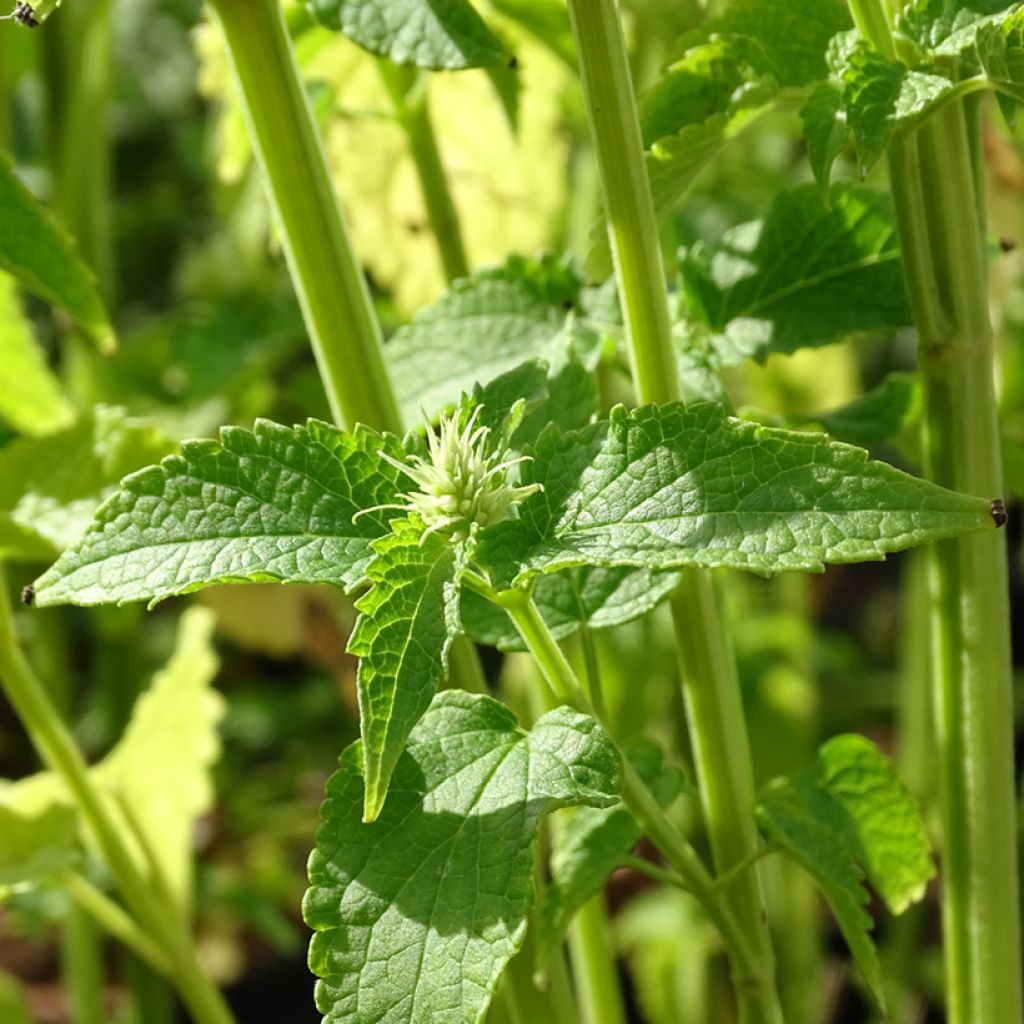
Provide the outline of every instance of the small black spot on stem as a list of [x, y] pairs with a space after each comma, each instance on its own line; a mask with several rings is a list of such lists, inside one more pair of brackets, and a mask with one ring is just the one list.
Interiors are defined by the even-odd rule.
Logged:
[[518, 58], [514, 55], [509, 59], [507, 67], [512, 70], [517, 69], [519, 65]]
[[991, 514], [997, 528], [1003, 527], [1006, 523], [1008, 518], [1003, 498], [997, 498], [992, 500], [991, 505]]
[[999, 243], [1000, 248], [1003, 253], [1008, 253], [1014, 251], [1017, 247], [1017, 243], [1015, 239], [1005, 236], [1000, 238]]
[[27, 606], [32, 606], [35, 600], [35, 590], [33, 585], [29, 584], [24, 587], [21, 592], [21, 601]]

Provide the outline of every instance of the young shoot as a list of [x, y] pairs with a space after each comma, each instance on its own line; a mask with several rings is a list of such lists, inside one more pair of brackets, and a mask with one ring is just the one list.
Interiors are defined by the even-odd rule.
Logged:
[[466, 539], [474, 527], [483, 528], [508, 518], [510, 510], [543, 487], [539, 484], [517, 486], [509, 481], [509, 471], [529, 459], [528, 455], [502, 460], [502, 449], [489, 450], [488, 441], [490, 427], [476, 425], [482, 406], [476, 406], [464, 426], [460, 426], [461, 409], [441, 417], [437, 430], [427, 434], [428, 458], [413, 454], [408, 462], [401, 462], [381, 450], [378, 455], [413, 481], [417, 489], [399, 494], [405, 503], [380, 506], [359, 512], [357, 516], [384, 508], [397, 508], [419, 515], [426, 526], [424, 538], [435, 532], [446, 533], [457, 539]]

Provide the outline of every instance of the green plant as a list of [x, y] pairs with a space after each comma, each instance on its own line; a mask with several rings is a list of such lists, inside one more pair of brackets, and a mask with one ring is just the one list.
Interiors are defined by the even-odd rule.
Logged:
[[[797, 998], [778, 981], [772, 931], [786, 943], [786, 913], [768, 919], [769, 855], [782, 853], [825, 898], [877, 1008], [888, 982], [872, 938], [865, 879], [894, 915], [922, 899], [935, 870], [919, 808], [877, 746], [857, 734], [835, 735], [758, 792], [738, 660], [718, 570], [805, 574], [926, 544], [932, 580], [931, 640], [943, 781], [942, 883], [949, 1020], [985, 1024], [1021, 1018], [1016, 879], [1004, 505], [987, 293], [980, 98], [993, 91], [1008, 118], [1023, 95], [1024, 12], [998, 0], [916, 0], [908, 4], [736, 0], [689, 27], [639, 104], [618, 5], [610, 0], [487, 4], [498, 30], [468, 2], [315, 0], [313, 17], [379, 57], [383, 86], [409, 146], [449, 291], [383, 343], [381, 323], [344, 220], [294, 46], [324, 30], [275, 0], [212, 0], [248, 130], [334, 421], [289, 427], [267, 420], [180, 445], [109, 410], [73, 418], [26, 329], [8, 332], [49, 425], [0, 449], [0, 554], [10, 560], [56, 559], [23, 595], [37, 607], [159, 601], [227, 583], [324, 584], [354, 596], [360, 740], [345, 749], [328, 783], [304, 907], [319, 1008], [328, 1021], [481, 1021], [487, 1013], [616, 1024], [625, 1016], [613, 978], [603, 886], [621, 864], [691, 896], [728, 960], [737, 1020], [780, 1024]], [[0, 604], [0, 678], [54, 776], [11, 786], [0, 809], [10, 821], [12, 883], [54, 876], [83, 910], [178, 987], [197, 1021], [230, 1019], [189, 946], [188, 852], [160, 863], [169, 825], [147, 821], [133, 792], [151, 770], [153, 750], [133, 755], [149, 709], [152, 747], [168, 740], [150, 711], [168, 688], [158, 680], [112, 755], [88, 770], [15, 639], [12, 613]], [[603, 204], [586, 263], [545, 254], [468, 274], [470, 262], [427, 99], [432, 71], [483, 67], [514, 116], [515, 39], [531, 35], [577, 69]], [[728, 374], [741, 364], [915, 326], [919, 375], [892, 374], [861, 399], [832, 412], [733, 415]], [[666, 274], [666, 239], [691, 230], [669, 215], [702, 173], [772, 117], [798, 108], [813, 182], [781, 188], [760, 220], [684, 246]], [[599, 629], [639, 622], [666, 603], [680, 682], [694, 776], [616, 704], [613, 661], [599, 652]], [[8, 169], [0, 178], [0, 201], [29, 227], [0, 233], [0, 265], [109, 349], [113, 337], [95, 287], [63, 234]], [[528, 652], [524, 698], [508, 679], [500, 702], [486, 688], [471, 641]], [[865, 449], [907, 430], [921, 414], [927, 481], [871, 457]], [[210, 803], [205, 761], [193, 750], [180, 771], [199, 768], [163, 813], [181, 828]], [[124, 910], [71, 866], [85, 836], [110, 871]], [[831, 174], [851, 143], [862, 177], [887, 156], [891, 195]], [[681, 792], [695, 796], [711, 859], [677, 812]], [[0, 412], [21, 433], [34, 421], [16, 395]], [[206, 710], [195, 715], [201, 748], [218, 708], [193, 693]], [[576, 994], [565, 984], [562, 948], [567, 935]], [[69, 442], [85, 454], [61, 479]], [[635, 672], [657, 672], [651, 651]]]

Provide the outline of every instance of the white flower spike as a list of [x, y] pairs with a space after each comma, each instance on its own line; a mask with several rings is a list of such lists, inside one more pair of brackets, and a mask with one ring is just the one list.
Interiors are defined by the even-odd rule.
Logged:
[[[507, 473], [514, 465], [530, 460], [528, 456], [502, 461], [498, 452], [487, 454], [485, 444], [490, 428], [476, 425], [479, 405], [460, 431], [458, 410], [440, 420], [437, 431], [428, 434], [429, 459], [413, 455], [409, 463], [403, 463], [382, 452], [377, 453], [411, 479], [418, 489], [399, 495], [407, 504], [384, 506], [419, 514], [426, 526], [424, 538], [433, 532], [444, 532], [462, 540], [469, 535], [472, 526], [485, 527], [505, 519], [513, 507], [542, 489], [542, 485], [511, 486], [507, 480]], [[360, 515], [377, 510], [366, 509]]]

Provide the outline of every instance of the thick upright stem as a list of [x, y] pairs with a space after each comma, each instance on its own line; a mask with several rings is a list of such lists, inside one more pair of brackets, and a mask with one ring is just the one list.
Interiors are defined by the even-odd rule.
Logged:
[[[269, 201], [281, 232], [292, 280], [300, 301], [320, 374], [335, 421], [348, 429], [359, 423], [401, 434], [404, 424], [384, 363], [381, 332], [333, 185], [279, 3], [275, 0], [210, 0], [221, 24], [253, 145], [264, 176]], [[459, 637], [453, 646], [451, 680], [464, 689], [478, 689], [482, 678], [476, 652], [468, 640]]]
[[[642, 402], [679, 401], [681, 393], [655, 216], [645, 165], [632, 81], [615, 0], [569, 0], [592, 136], [599, 166], [612, 251], [637, 394]], [[760, 842], [753, 817], [754, 797], [750, 751], [734, 660], [712, 578], [705, 573], [688, 572], [672, 603], [691, 737], [696, 759], [704, 812], [717, 871], [721, 873], [752, 856]], [[751, 871], [729, 890], [726, 900], [754, 952], [744, 971], [732, 963], [742, 1018], [748, 1024], [782, 1021], [774, 981], [774, 962], [757, 872]]]
[[[1005, 538], [999, 530], [935, 544], [929, 550], [931, 656], [943, 807], [943, 916], [948, 1018], [951, 1024], [998, 1024], [1022, 1021], [1021, 945], [1018, 898], [1009, 604]], [[993, 375], [993, 348], [988, 296], [977, 146], [980, 134], [969, 122], [963, 101], [945, 107], [913, 137], [896, 139], [890, 148], [890, 171], [909, 295], [918, 332], [919, 364], [925, 391], [924, 444], [928, 477], [948, 488], [995, 499], [1003, 494], [1003, 481]], [[872, 40], [883, 52], [892, 39], [884, 19]], [[850, 0], [851, 9], [880, 8], [880, 0]]]
[[396, 119], [405, 132], [419, 181], [431, 229], [434, 235], [446, 279], [449, 283], [469, 275], [469, 265], [464, 246], [459, 215], [446, 176], [429, 109], [429, 77], [422, 72], [410, 71], [383, 58], [379, 63], [381, 74], [392, 101]]
[[358, 422], [401, 433], [403, 424], [384, 366], [380, 327], [334, 191], [312, 113], [296, 63], [278, 0], [211, 0], [223, 30], [245, 115], [311, 340], [335, 421], [350, 428]]

